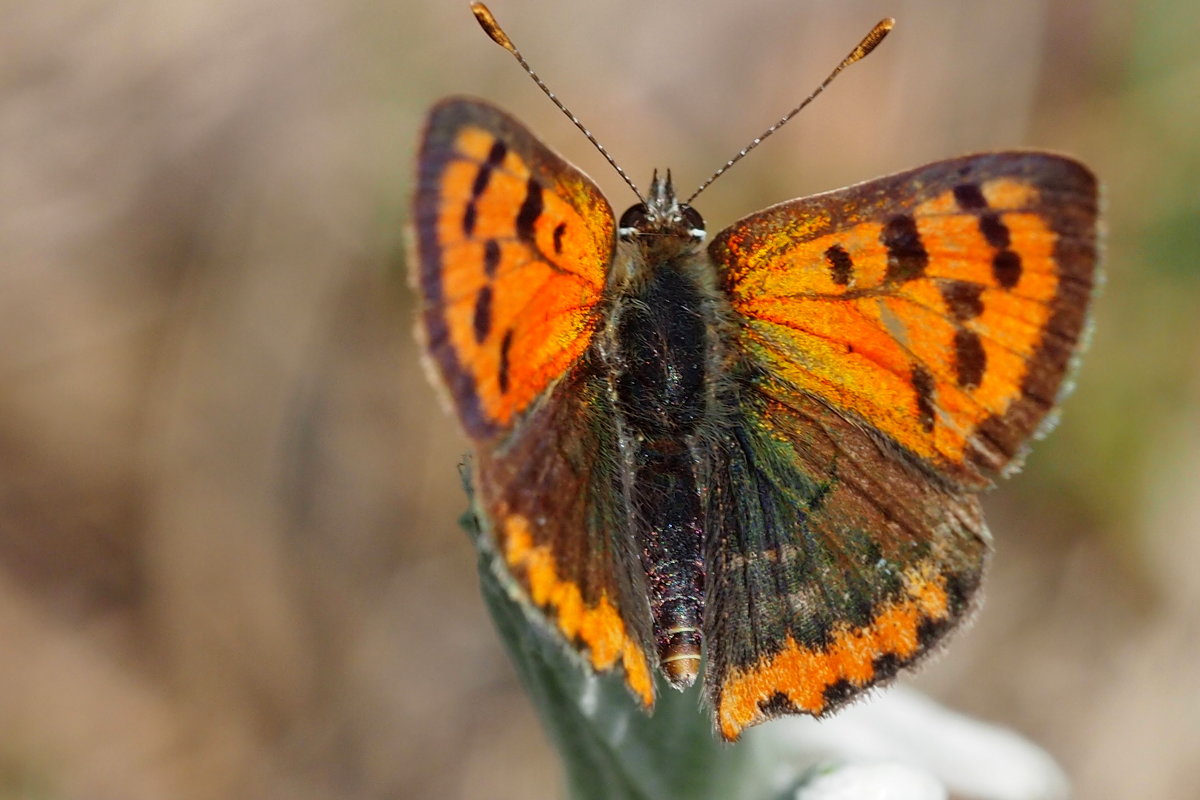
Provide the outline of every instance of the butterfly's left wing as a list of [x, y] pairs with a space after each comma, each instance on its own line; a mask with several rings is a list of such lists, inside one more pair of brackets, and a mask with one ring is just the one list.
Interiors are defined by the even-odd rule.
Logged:
[[452, 97], [431, 111], [421, 146], [415, 206], [415, 281], [422, 303], [418, 326], [434, 368], [475, 448], [473, 475], [480, 523], [497, 556], [492, 563], [505, 586], [534, 610], [596, 671], [622, 670], [628, 688], [647, 708], [653, 704], [651, 620], [641, 573], [622, 514], [618, 513], [617, 446], [608, 391], [590, 342], [605, 319], [604, 289], [615, 246], [615, 223], [610, 206], [591, 180], [544, 145], [517, 120], [483, 101]]
[[826, 713], [920, 658], [967, 613], [981, 577], [989, 542], [974, 493], [1018, 461], [1026, 441], [1042, 427], [1060, 392], [1084, 328], [1095, 268], [1096, 184], [1090, 173], [1075, 161], [1036, 153], [1004, 153], [956, 159], [838, 191], [781, 204], [747, 218], [718, 235], [708, 249], [734, 310], [734, 349], [744, 357], [736, 414], [710, 443], [705, 464], [708, 510], [707, 683], [722, 735], [734, 739], [744, 727], [787, 712]]

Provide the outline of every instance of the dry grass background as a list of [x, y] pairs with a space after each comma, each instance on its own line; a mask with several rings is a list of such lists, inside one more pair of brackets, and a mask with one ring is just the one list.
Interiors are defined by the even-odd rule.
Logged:
[[[472, 553], [454, 521], [464, 504], [454, 466], [466, 445], [426, 384], [411, 335], [413, 301], [402, 279], [413, 150], [425, 108], [450, 91], [499, 101], [598, 179], [620, 211], [629, 198], [619, 181], [473, 22], [463, 2], [352, 0], [61, 0], [49, 4], [10, 0], [0, 13], [0, 758], [0, 798], [531, 798], [557, 795], [557, 767], [478, 601]], [[1078, 798], [1194, 798], [1200, 752], [1200, 412], [1200, 194], [1200, 60], [1192, 44], [1200, 15], [1193, 2], [1069, 0], [963, 3], [951, 0], [541, 3], [495, 0], [493, 8], [529, 57], [639, 181], [669, 165], [682, 185], [698, 181], [814, 85], [881, 15], [900, 19], [894, 36], [784, 132], [706, 193], [701, 206], [712, 230], [767, 204], [970, 150], [1022, 145], [1071, 151], [1090, 163], [1107, 183], [1109, 287], [1097, 306], [1097, 337], [1062, 427], [1036, 451], [1026, 471], [987, 500], [999, 551], [980, 621], [916, 682], [950, 705], [1017, 729], [1049, 748], [1075, 779]]]

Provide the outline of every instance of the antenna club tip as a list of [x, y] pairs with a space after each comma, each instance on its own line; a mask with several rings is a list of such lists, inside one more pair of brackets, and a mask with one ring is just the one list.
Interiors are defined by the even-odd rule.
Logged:
[[889, 17], [883, 19], [874, 26], [848, 59], [848, 63], [852, 63], [864, 57], [877, 47], [893, 28], [895, 24], [895, 19]]
[[515, 46], [501, 28], [490, 10], [483, 2], [472, 2], [471, 7], [472, 12], [486, 34], [496, 43], [511, 53], [515, 53]]

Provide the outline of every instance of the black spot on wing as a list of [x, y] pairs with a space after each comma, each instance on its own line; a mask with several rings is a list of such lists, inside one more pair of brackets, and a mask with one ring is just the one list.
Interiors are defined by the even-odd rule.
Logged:
[[501, 141], [496, 139], [485, 162], [481, 164], [472, 187], [472, 200], [478, 199], [486, 191], [493, 169], [502, 162], [507, 152], [507, 146]]
[[473, 330], [476, 343], [482, 343], [490, 332], [492, 319], [492, 305], [493, 293], [491, 285], [485, 285], [480, 291], [476, 297], [473, 319]]
[[940, 282], [939, 287], [944, 300], [951, 313], [958, 321], [964, 321], [972, 319], [980, 315], [983, 311], [983, 304], [981, 296], [985, 286], [976, 283], [948, 279]]
[[872, 667], [874, 675], [873, 680], [878, 681], [890, 678], [897, 674], [905, 663], [894, 653], [885, 653], [876, 657], [872, 663]]
[[1011, 289], [1019, 283], [1023, 268], [1020, 256], [1014, 251], [1005, 249], [997, 253], [993, 259], [993, 275], [999, 285], [1006, 289]]
[[987, 208], [987, 202], [980, 189], [977, 184], [961, 184], [954, 187], [953, 192], [956, 202], [960, 209], [965, 210], [975, 210]]
[[477, 220], [477, 213], [476, 202], [487, 189], [493, 169], [502, 163], [507, 153], [507, 146], [497, 138], [490, 150], [487, 158], [479, 167], [472, 185], [471, 196], [464, 210], [462, 225], [464, 234], [467, 238], [472, 237]]
[[562, 254], [562, 242], [566, 227], [566, 222], [559, 222], [555, 228], [553, 234], [553, 246], [555, 254], [560, 255]]
[[509, 387], [510, 351], [513, 335], [512, 329], [508, 329], [505, 333], [500, 345], [499, 364], [498, 366], [497, 377], [498, 386], [501, 394], [507, 394]]
[[790, 713], [794, 713], [798, 710], [795, 705], [787, 696], [783, 691], [777, 691], [768, 698], [759, 701], [758, 706], [759, 710], [768, 716], [772, 717]]
[[987, 213], [979, 216], [979, 228], [986, 241], [994, 248], [1002, 250], [1008, 248], [1011, 242], [1010, 231], [997, 214]]
[[956, 331], [954, 343], [956, 379], [960, 387], [969, 389], [979, 387], [986, 369], [987, 358], [981, 339], [976, 333], [965, 328], [961, 328]]
[[493, 144], [485, 164], [491, 169], [498, 167], [502, 164], [507, 154], [507, 145], [501, 140], [497, 139]]
[[835, 284], [842, 286], [848, 285], [853, 277], [854, 265], [849, 253], [839, 244], [834, 244], [825, 251], [825, 256], [829, 265], [831, 278]]
[[919, 624], [917, 630], [918, 650], [923, 651], [940, 639], [953, 626], [956, 621], [954, 617], [945, 617], [939, 618], [925, 617]]
[[880, 236], [881, 243], [887, 248], [888, 265], [885, 277], [886, 281], [907, 281], [921, 277], [928, 263], [929, 257], [925, 249], [913, 218], [908, 215], [896, 215], [888, 220], [883, 229]]
[[916, 402], [919, 420], [923, 430], [928, 433], [933, 430], [935, 419], [935, 414], [933, 402], [933, 397], [935, 386], [931, 373], [922, 365], [913, 365], [911, 373], [911, 382], [916, 394]]
[[462, 225], [463, 235], [469, 239], [473, 234], [477, 216], [476, 207], [474, 201], [469, 201], [464, 210]]
[[980, 579], [978, 573], [950, 573], [945, 576], [945, 586], [951, 618], [956, 618], [966, 612], [970, 605], [972, 597], [978, 588]]
[[499, 265], [501, 256], [499, 245], [495, 240], [490, 239], [485, 242], [484, 251], [484, 267], [485, 273], [488, 278], [493, 278]]
[[517, 236], [526, 241], [532, 242], [535, 238], [535, 223], [542, 213], [544, 208], [543, 189], [532, 176], [527, 180], [526, 194], [518, 212], [515, 223]]
[[823, 697], [827, 707], [836, 706], [844, 702], [853, 696], [859, 690], [852, 682], [845, 678], [841, 678], [835, 682], [826, 686], [823, 691]]

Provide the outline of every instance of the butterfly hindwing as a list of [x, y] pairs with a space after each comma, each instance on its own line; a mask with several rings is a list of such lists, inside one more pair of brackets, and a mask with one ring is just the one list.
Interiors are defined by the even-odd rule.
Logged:
[[1024, 445], [1054, 406], [1085, 327], [1087, 306], [1095, 278], [1096, 181], [1083, 165], [1060, 156], [1018, 152], [962, 157], [840, 190], [779, 204], [742, 220], [717, 236], [709, 248], [739, 321], [737, 344], [777, 377], [784, 393], [807, 392], [874, 428], [963, 485], [982, 486], [1019, 460]]
[[478, 515], [508, 573], [551, 626], [599, 672], [622, 668], [627, 685], [645, 707], [653, 703], [653, 682], [647, 657], [650, 625], [644, 583], [618, 503], [617, 448], [606, 385], [588, 348], [604, 316], [602, 294], [615, 246], [615, 223], [610, 206], [590, 179], [544, 146], [516, 120], [480, 100], [452, 99], [438, 104], [430, 115], [420, 153], [415, 209], [416, 281], [422, 302], [419, 326], [434, 366], [475, 446], [474, 477]]
[[592, 367], [592, 358], [586, 355], [546, 396], [535, 403], [505, 446], [479, 452], [477, 472], [487, 520], [509, 573], [521, 584], [528, 598], [572, 646], [579, 650], [594, 671], [606, 672], [620, 666], [629, 689], [644, 706], [651, 707], [654, 698], [651, 625], [644, 577], [632, 548], [635, 540], [620, 507], [617, 449], [606, 383]]
[[704, 635], [707, 647], [706, 688], [722, 736], [736, 740], [743, 728], [785, 713], [826, 714], [921, 658], [967, 614], [985, 563], [989, 539], [974, 495], [951, 488], [894, 447], [813, 396], [800, 394], [789, 404], [750, 391], [744, 401], [741, 415], [710, 443], [705, 467], [708, 583]]

